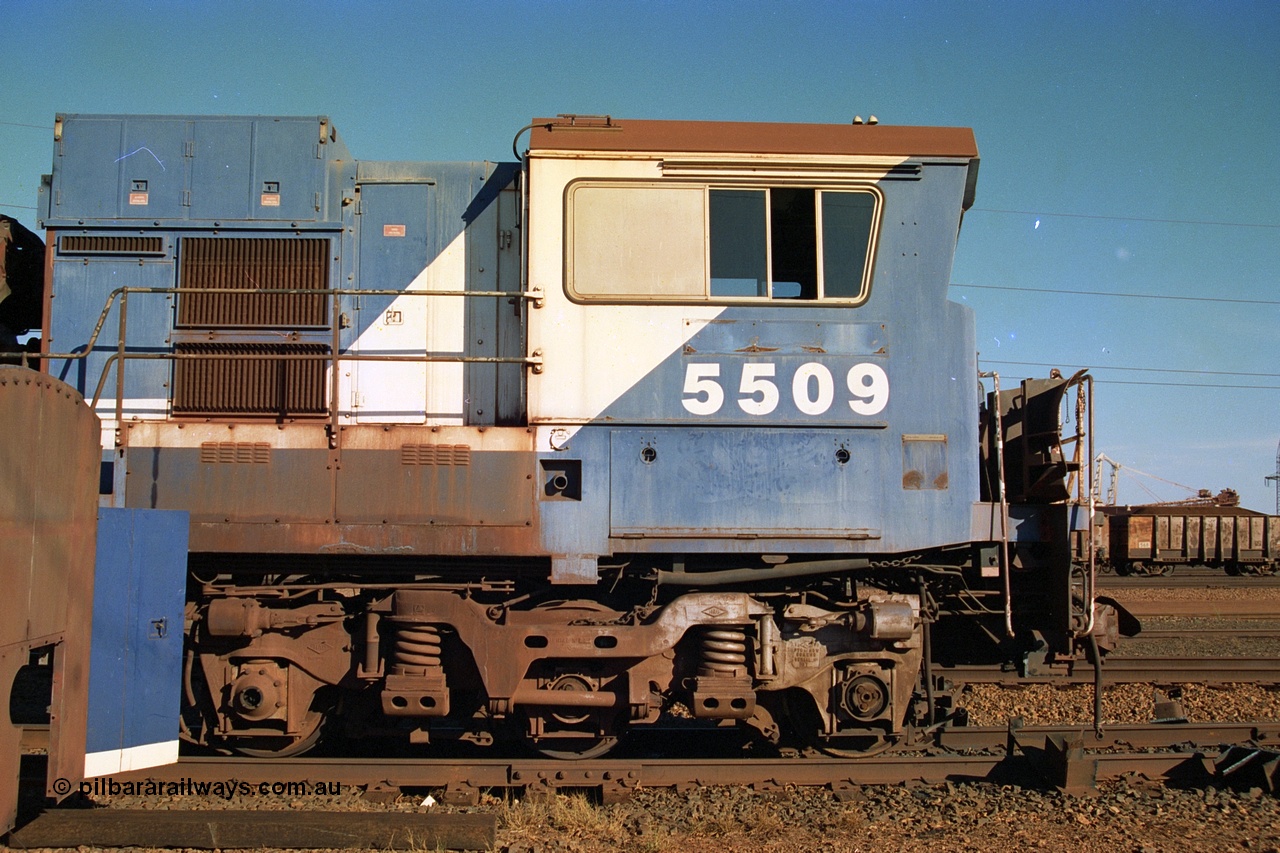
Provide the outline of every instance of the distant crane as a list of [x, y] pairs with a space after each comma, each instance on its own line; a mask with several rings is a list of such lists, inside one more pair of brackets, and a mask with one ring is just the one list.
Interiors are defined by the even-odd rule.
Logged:
[[[1148, 505], [1185, 506], [1238, 506], [1240, 497], [1234, 490], [1225, 489], [1215, 495], [1208, 489], [1197, 489], [1140, 471], [1133, 467], [1120, 464], [1103, 453], [1099, 453], [1095, 458], [1094, 479], [1092, 487], [1094, 500], [1105, 506], [1115, 506], [1117, 501], [1119, 474], [1122, 468], [1132, 473], [1178, 487], [1194, 495], [1180, 500], [1162, 500], [1153, 492], [1140, 482], [1136, 484], [1154, 498]], [[1111, 466], [1111, 470], [1105, 503], [1101, 498], [1101, 474], [1103, 462]], [[1278, 453], [1278, 469], [1276, 477], [1268, 477], [1268, 480], [1280, 477], [1280, 453]]]
[[1276, 484], [1276, 514], [1280, 516], [1280, 442], [1277, 446], [1276, 469], [1276, 473], [1265, 478], [1266, 482], [1274, 481]]
[[1104, 462], [1111, 466], [1111, 471], [1105, 505], [1112, 506], [1116, 504], [1119, 474], [1120, 470], [1123, 466], [1111, 459], [1103, 453], [1099, 453], [1095, 459], [1094, 478], [1092, 489], [1095, 502], [1101, 501], [1101, 476], [1102, 466]]

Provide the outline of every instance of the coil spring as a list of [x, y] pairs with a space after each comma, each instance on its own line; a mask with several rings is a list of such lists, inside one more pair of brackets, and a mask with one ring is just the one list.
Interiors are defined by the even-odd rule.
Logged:
[[438, 626], [417, 624], [399, 627], [396, 633], [394, 643], [394, 671], [398, 674], [420, 673], [426, 669], [441, 667], [441, 635]]
[[700, 636], [700, 662], [698, 672], [700, 677], [739, 677], [746, 674], [747, 636], [745, 630], [734, 628], [717, 628], [704, 630]]

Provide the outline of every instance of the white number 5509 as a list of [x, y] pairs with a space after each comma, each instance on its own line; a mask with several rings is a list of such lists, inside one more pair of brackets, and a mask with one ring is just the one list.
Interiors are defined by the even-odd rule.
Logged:
[[[863, 362], [852, 366], [846, 374], [845, 383], [851, 398], [846, 403], [856, 415], [870, 416], [880, 413], [887, 404], [889, 396], [889, 379], [883, 368], [876, 364]], [[780, 391], [775, 381], [776, 365], [768, 362], [748, 362], [743, 364], [738, 386], [740, 395], [736, 402], [743, 412], [755, 416], [768, 415], [776, 409], [780, 401]], [[830, 409], [835, 397], [834, 382], [830, 370], [819, 362], [809, 362], [800, 366], [791, 377], [792, 401], [801, 413], [812, 416], [822, 415]], [[714, 363], [692, 363], [687, 365], [683, 391], [682, 406], [692, 414], [702, 416], [716, 414], [724, 404], [726, 394], [720, 383], [721, 365]]]

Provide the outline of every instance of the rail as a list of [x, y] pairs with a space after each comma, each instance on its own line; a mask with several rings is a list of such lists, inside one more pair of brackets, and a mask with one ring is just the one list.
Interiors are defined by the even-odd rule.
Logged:
[[[1108, 751], [1089, 753], [1088, 760], [1098, 762], [1096, 779], [1113, 778], [1128, 773], [1144, 773], [1153, 778], [1174, 774], [1203, 759], [1206, 773], [1213, 759], [1232, 743], [1243, 744], [1276, 737], [1278, 724], [1272, 722], [1115, 725], [1103, 736], [1077, 725], [1025, 726], [1013, 719], [1006, 726], [945, 729], [934, 741], [904, 746], [899, 750], [856, 758], [838, 758], [809, 753], [788, 757], [745, 757], [732, 737], [721, 745], [707, 728], [700, 733], [665, 731], [651, 733], [666, 743], [674, 736], [683, 746], [691, 736], [699, 742], [682, 757], [639, 750], [634, 755], [570, 761], [542, 758], [427, 758], [358, 756], [264, 759], [182, 756], [176, 764], [119, 774], [114, 780], [207, 781], [321, 779], [382, 788], [445, 788], [441, 800], [459, 805], [474, 804], [481, 789], [554, 790], [560, 788], [599, 789], [605, 802], [621, 801], [640, 787], [685, 787], [715, 785], [742, 785], [760, 788], [823, 786], [838, 791], [854, 786], [993, 777], [1003, 765], [1029, 761], [1032, 776], [1041, 778], [1046, 767], [1033, 759], [1045, 752], [1046, 740], [1077, 740], [1087, 749]], [[731, 758], [717, 752], [717, 748], [737, 751]]]
[[[1280, 660], [1273, 655], [1237, 656], [1164, 656], [1130, 657], [1113, 655], [1106, 657], [1107, 684], [1280, 684]], [[1031, 669], [1021, 672], [1004, 669], [1001, 665], [935, 665], [934, 672], [954, 683], [1020, 685], [1030, 683], [1069, 684], [1088, 684], [1095, 679], [1096, 665], [1089, 663], [1070, 662], [1042, 666], [1039, 671]]]
[[[114, 371], [116, 388], [114, 418], [117, 425], [123, 421], [125, 364], [130, 361], [162, 360], [175, 362], [185, 360], [253, 361], [264, 359], [262, 354], [233, 353], [129, 352], [127, 339], [128, 303], [131, 294], [178, 296], [182, 294], [285, 295], [322, 295], [328, 297], [332, 308], [329, 329], [331, 336], [330, 353], [271, 353], [272, 361], [323, 361], [330, 370], [327, 417], [330, 423], [331, 442], [337, 434], [339, 416], [338, 383], [338, 365], [350, 362], [386, 362], [484, 364], [520, 364], [538, 374], [543, 364], [540, 351], [522, 356], [433, 355], [426, 352], [407, 354], [344, 352], [341, 344], [342, 320], [342, 297], [439, 297], [520, 299], [536, 308], [542, 305], [543, 295], [538, 289], [523, 291], [414, 290], [337, 288], [167, 288], [122, 286], [110, 292], [88, 341], [75, 351], [67, 353], [42, 352], [37, 354], [21, 353], [21, 364], [30, 367], [30, 361], [83, 361], [96, 351], [112, 310], [119, 301], [118, 333], [115, 350], [104, 363], [90, 402], [92, 409], [97, 410], [109, 376]], [[528, 352], [527, 324], [520, 322], [519, 352]], [[233, 326], [236, 331], [253, 332], [266, 327]]]

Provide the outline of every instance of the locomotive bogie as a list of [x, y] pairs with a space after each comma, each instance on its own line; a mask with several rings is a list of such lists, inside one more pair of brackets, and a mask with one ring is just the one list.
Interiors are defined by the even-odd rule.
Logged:
[[[510, 719], [538, 749], [562, 749], [561, 740], [612, 745], [628, 727], [652, 724], [678, 704], [697, 720], [745, 722], [776, 742], [778, 733], [771, 708], [791, 715], [802, 701], [814, 737], [835, 738], [850, 734], [900, 735], [907, 723], [923, 650], [918, 597], [869, 591], [833, 610], [804, 603], [794, 595], [772, 603], [742, 592], [696, 592], [680, 595], [661, 607], [622, 613], [589, 599], [557, 601], [531, 608], [483, 603], [457, 590], [420, 588], [382, 597], [358, 594], [347, 602], [267, 605], [246, 596], [213, 597], [193, 621], [191, 655], [199, 662], [201, 683], [188, 662], [185, 689], [194, 710], [207, 690], [202, 721], [189, 724], [194, 740], [257, 754], [291, 755], [313, 744], [340, 691], [374, 691], [384, 720], [410, 722], [419, 742], [430, 742], [432, 730], [477, 728], [501, 739]], [[376, 728], [351, 734], [379, 734]]]

